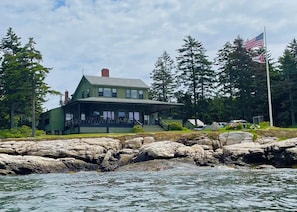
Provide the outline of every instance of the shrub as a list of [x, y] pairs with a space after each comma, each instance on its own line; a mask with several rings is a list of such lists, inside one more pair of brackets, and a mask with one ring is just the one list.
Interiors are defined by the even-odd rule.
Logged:
[[168, 130], [170, 131], [179, 130], [183, 130], [183, 125], [182, 127], [181, 123], [175, 122], [171, 122], [173, 123], [169, 123], [168, 126]]
[[143, 127], [139, 125], [135, 125], [133, 128], [133, 132], [135, 133], [144, 132], [144, 131]]
[[45, 131], [41, 130], [36, 130], [36, 136], [39, 136], [46, 135]]
[[270, 127], [270, 122], [260, 122], [259, 125], [261, 129], [265, 129]]
[[[15, 138], [30, 137], [32, 134], [32, 129], [29, 127], [24, 125], [24, 126], [16, 128], [10, 129], [8, 129], [0, 130], [0, 138]], [[45, 132], [41, 130], [36, 130], [36, 136], [45, 135]]]
[[226, 126], [225, 129], [228, 130], [239, 130], [243, 129], [243, 124], [239, 123], [233, 123], [231, 124]]

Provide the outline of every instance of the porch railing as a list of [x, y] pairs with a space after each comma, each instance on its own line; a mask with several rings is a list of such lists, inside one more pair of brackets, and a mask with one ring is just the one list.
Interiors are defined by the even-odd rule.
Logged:
[[78, 119], [74, 119], [65, 121], [65, 127], [85, 126], [121, 126], [126, 127], [124, 126], [130, 127], [136, 124], [140, 124], [142, 127], [142, 123], [138, 121], [139, 122], [135, 122], [138, 120], [134, 120], [118, 119], [112, 119], [106, 118], [108, 119], [100, 118], [87, 118], [83, 120]]
[[164, 130], [168, 131], [169, 129], [169, 124], [161, 119], [159, 121], [159, 126], [161, 126]]
[[143, 127], [143, 123], [142, 123], [138, 120], [134, 119], [134, 125], [137, 125]]

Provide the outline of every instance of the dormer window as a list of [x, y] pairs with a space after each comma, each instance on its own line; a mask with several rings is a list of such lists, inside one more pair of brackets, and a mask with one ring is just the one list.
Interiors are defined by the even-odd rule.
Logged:
[[139, 90], [139, 99], [144, 99], [143, 90]]
[[130, 90], [128, 88], [126, 91], [126, 98], [131, 98]]
[[131, 98], [136, 99], [138, 97], [137, 94], [137, 90], [131, 90]]
[[103, 88], [98, 88], [98, 96], [103, 96]]
[[111, 89], [109, 88], [104, 88], [103, 91], [103, 96], [106, 97], [110, 97], [111, 95]]
[[144, 94], [143, 90], [139, 90], [133, 89], [129, 90], [131, 89], [126, 89], [126, 98], [139, 99], [144, 99]]
[[112, 97], [117, 97], [117, 90], [118, 89], [114, 88], [112, 90]]

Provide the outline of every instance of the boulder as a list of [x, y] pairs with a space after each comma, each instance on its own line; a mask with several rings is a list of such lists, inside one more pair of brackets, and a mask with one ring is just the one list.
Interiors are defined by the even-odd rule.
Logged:
[[183, 169], [193, 169], [197, 168], [193, 159], [189, 158], [175, 158], [171, 159], [167, 159], [167, 160], [162, 159], [158, 159], [146, 161], [135, 163], [129, 164], [118, 168], [116, 171], [158, 171], [172, 169], [176, 168]]
[[189, 139], [183, 138], [178, 140], [177, 142], [182, 143], [187, 146], [191, 146], [197, 144], [201, 145], [206, 150], [214, 150], [222, 147], [219, 141], [210, 138], [205, 135], [201, 135], [193, 139]]
[[144, 137], [143, 139], [143, 143], [144, 145], [147, 144], [155, 142], [155, 138], [153, 137]]
[[138, 149], [142, 146], [144, 139], [141, 137], [137, 137], [139, 138], [135, 138], [123, 141], [123, 148]]
[[263, 145], [267, 159], [270, 163], [276, 167], [290, 167], [288, 168], [295, 166], [297, 163], [297, 138], [293, 138], [282, 141], [270, 143]]
[[98, 171], [100, 170], [100, 166], [98, 164], [88, 163], [84, 161], [78, 159], [72, 158], [60, 158], [58, 160], [64, 163], [67, 168], [67, 171], [90, 171], [94, 170]]
[[[266, 138], [266, 137], [258, 138], [256, 143], [252, 141], [253, 134], [245, 132], [228, 132], [220, 134], [218, 140], [212, 139], [203, 134], [189, 137], [182, 135], [180, 139], [176, 138], [177, 142], [169, 140], [156, 141], [154, 137], [144, 137], [130, 138], [121, 141], [117, 139], [109, 138], [94, 138], [36, 141], [4, 141], [0, 142], [0, 175], [61, 172], [88, 170], [113, 171], [123, 166], [137, 162], [152, 160], [159, 160], [164, 162], [170, 160], [182, 160], [189, 161], [199, 166], [213, 166], [222, 163], [230, 165], [256, 166], [265, 167], [264, 165], [277, 167], [295, 167], [297, 164], [297, 138], [293, 138], [282, 141], [278, 141], [273, 137]], [[152, 166], [153, 170], [164, 169], [159, 162]]]
[[104, 171], [112, 171], [116, 169], [117, 167], [118, 169], [118, 166], [119, 162], [118, 164], [119, 155], [114, 152], [113, 150], [109, 150], [105, 155], [102, 162], [101, 161], [100, 167], [101, 165], [101, 170]]
[[258, 136], [257, 140], [255, 141], [258, 143], [263, 144], [267, 144], [272, 143], [278, 141], [277, 137], [273, 137], [269, 136], [269, 137]]
[[181, 147], [185, 147], [185, 145], [176, 142], [168, 141], [158, 141], [160, 142], [156, 142], [149, 144], [144, 145], [141, 147], [138, 155], [136, 161], [144, 161], [154, 159], [165, 159], [174, 158], [178, 148]]
[[259, 164], [266, 162], [266, 160], [264, 150], [262, 146], [258, 143], [252, 142], [248, 142], [246, 143], [242, 143], [230, 145], [227, 145], [223, 147], [223, 162], [227, 164], [244, 165], [246, 165], [250, 163], [261, 163]]
[[69, 170], [68, 169], [65, 164], [61, 161], [57, 159], [40, 157], [41, 156], [26, 156], [16, 155], [0, 154], [0, 169], [6, 170], [6, 172], [9, 172], [12, 174], [22, 175], [26, 174], [39, 173], [45, 173], [62, 172], [66, 172]]
[[93, 162], [98, 160], [98, 158], [104, 158], [104, 156], [108, 150], [112, 150], [119, 151], [122, 147], [120, 141], [116, 139], [106, 138], [93, 138], [89, 139], [76, 139], [58, 140], [36, 141], [18, 141], [0, 142], [0, 153], [6, 153], [18, 155], [29, 155], [46, 157], [55, 158], [60, 158], [69, 157], [79, 159], [88, 162]]
[[288, 156], [288, 160], [290, 161], [290, 165], [295, 166], [293, 165], [297, 165], [297, 147], [292, 147], [294, 148], [290, 148], [286, 149], [286, 152]]
[[214, 122], [210, 125], [210, 129], [213, 131], [217, 131], [221, 128], [219, 124], [220, 123]]
[[219, 135], [219, 139], [220, 143], [224, 146], [225, 145], [229, 145], [236, 144], [240, 143], [253, 142], [253, 135], [251, 133], [239, 131], [235, 131], [237, 132], [226, 132]]

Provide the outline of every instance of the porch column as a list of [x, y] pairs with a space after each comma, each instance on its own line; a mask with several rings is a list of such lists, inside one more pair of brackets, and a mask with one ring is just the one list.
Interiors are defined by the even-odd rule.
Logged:
[[80, 133], [80, 129], [81, 119], [81, 114], [80, 107], [80, 103], [78, 103], [78, 133]]

